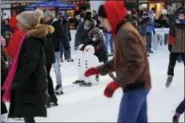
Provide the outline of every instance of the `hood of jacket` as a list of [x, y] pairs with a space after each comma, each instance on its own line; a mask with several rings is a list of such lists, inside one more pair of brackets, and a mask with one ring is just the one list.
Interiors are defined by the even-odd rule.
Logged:
[[112, 1], [111, 0], [107, 1], [104, 5], [104, 6], [108, 20], [112, 28], [112, 34], [115, 35], [117, 26], [118, 26], [118, 24], [122, 22], [125, 18], [127, 14], [127, 10], [123, 1], [114, 1], [116, 0]]
[[35, 28], [30, 30], [27, 32], [26, 31], [26, 36], [29, 37], [31, 36], [35, 38], [44, 38], [48, 35], [53, 33], [54, 32], [54, 28], [52, 26], [48, 25], [39, 25], [39, 26]]

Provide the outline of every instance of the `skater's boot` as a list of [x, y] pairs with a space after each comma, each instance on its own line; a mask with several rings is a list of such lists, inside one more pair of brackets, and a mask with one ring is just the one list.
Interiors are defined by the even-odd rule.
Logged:
[[99, 75], [96, 75], [96, 80], [98, 84], [99, 81]]
[[75, 61], [71, 58], [69, 58], [68, 57], [67, 62], [73, 62]]
[[148, 51], [147, 53], [147, 57], [150, 57], [150, 53]]
[[150, 48], [149, 53], [154, 53]]
[[82, 83], [78, 86], [85, 87], [91, 87], [92, 85], [92, 83], [90, 82], [86, 82], [88, 83], [84, 82]]
[[47, 108], [50, 108], [51, 107], [50, 102], [50, 96], [48, 96], [47, 104]]
[[1, 120], [0, 118], [1, 123], [6, 123], [8, 121], [7, 114], [8, 113], [4, 114], [1, 114], [1, 118], [0, 116]]
[[179, 115], [174, 115], [173, 118], [173, 123], [179, 123]]
[[50, 105], [54, 106], [58, 106], [58, 100], [55, 94], [51, 94], [50, 97]]
[[55, 89], [55, 91], [56, 95], [60, 95], [64, 94], [63, 91], [62, 85], [60, 84], [61, 85], [57, 85]]
[[173, 76], [169, 75], [168, 76], [166, 84], [166, 87], [169, 87], [171, 85], [173, 78]]
[[81, 80], [75, 80], [77, 81], [73, 82], [73, 84], [80, 84], [84, 82]]

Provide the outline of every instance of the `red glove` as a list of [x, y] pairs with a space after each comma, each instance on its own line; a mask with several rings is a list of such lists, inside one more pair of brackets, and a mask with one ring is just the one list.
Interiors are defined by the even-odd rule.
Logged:
[[80, 51], [84, 51], [84, 48], [80, 48]]
[[120, 87], [120, 86], [119, 82], [115, 81], [114, 81], [110, 83], [109, 83], [105, 89], [104, 94], [105, 96], [109, 98], [112, 97], [116, 89]]
[[87, 77], [94, 75], [95, 75], [99, 74], [99, 70], [96, 68], [91, 68], [87, 70], [84, 75]]

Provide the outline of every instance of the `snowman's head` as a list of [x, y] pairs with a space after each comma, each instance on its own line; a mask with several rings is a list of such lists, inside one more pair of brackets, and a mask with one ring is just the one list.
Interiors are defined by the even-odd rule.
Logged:
[[84, 52], [91, 54], [94, 54], [95, 52], [95, 50], [93, 46], [91, 45], [87, 45], [84, 50]]

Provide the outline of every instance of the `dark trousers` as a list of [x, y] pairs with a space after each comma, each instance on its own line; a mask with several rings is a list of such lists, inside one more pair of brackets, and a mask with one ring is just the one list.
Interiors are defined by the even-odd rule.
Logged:
[[185, 98], [179, 105], [176, 110], [176, 113], [181, 114], [183, 114], [185, 110], [185, 104], [184, 100], [185, 102]]
[[152, 33], [148, 32], [146, 38], [146, 43], [147, 51], [150, 51], [152, 47]]
[[170, 55], [170, 59], [168, 69], [168, 75], [169, 75], [173, 76], [174, 74], [174, 68], [176, 64], [176, 62], [180, 55], [185, 65], [184, 59], [185, 61], [185, 53], [175, 53], [171, 52]]
[[52, 78], [51, 79], [50, 73], [52, 65], [53, 64], [50, 64], [46, 66], [47, 71], [48, 85], [48, 94], [50, 95], [54, 94], [54, 90]]
[[149, 90], [144, 88], [139, 88], [128, 92], [125, 92], [121, 100], [119, 115], [118, 119], [118, 123], [146, 123], [148, 122], [147, 109], [147, 96], [149, 92]]
[[26, 123], [36, 123], [34, 119], [35, 118], [24, 118], [25, 122]]
[[66, 59], [70, 59], [71, 57], [71, 53], [70, 42], [68, 41], [64, 43], [62, 42], [61, 41], [60, 45], [61, 58], [63, 58], [63, 54], [65, 58]]
[[3, 89], [2, 91], [1, 89], [1, 114], [4, 114], [8, 112], [7, 109], [6, 105], [2, 99], [2, 97], [4, 93]]

